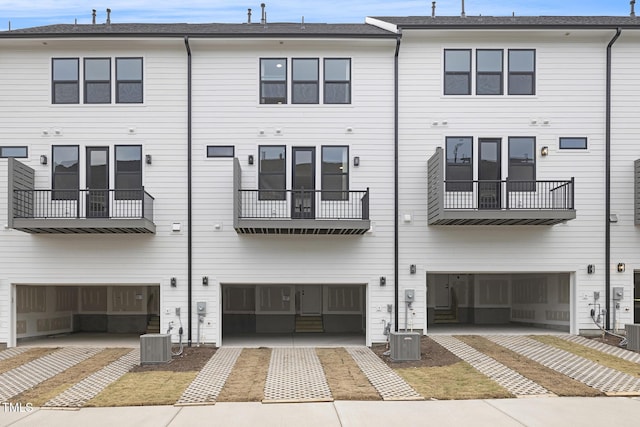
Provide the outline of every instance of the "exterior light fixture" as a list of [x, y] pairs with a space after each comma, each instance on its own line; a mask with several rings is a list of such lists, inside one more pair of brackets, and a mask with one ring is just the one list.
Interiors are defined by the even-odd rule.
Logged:
[[386, 286], [386, 278], [385, 276], [381, 276], [380, 279], [380, 286]]
[[174, 277], [173, 276], [170, 280], [170, 283], [171, 287], [177, 287], [177, 279]]
[[208, 286], [209, 281], [208, 280], [208, 276], [203, 276], [202, 279], [202, 285], [204, 286]]
[[410, 267], [410, 274], [416, 274], [417, 269], [415, 264], [411, 264]]
[[593, 264], [589, 264], [587, 267], [587, 273], [590, 274], [594, 274], [595, 272], [595, 265]]
[[147, 165], [151, 165], [152, 163], [152, 156], [150, 154], [146, 154], [145, 157], [145, 161]]
[[353, 165], [357, 167], [358, 166], [360, 165], [360, 160], [359, 156], [355, 156], [353, 159]]
[[549, 154], [549, 150], [548, 146], [544, 146], [542, 147], [541, 148], [541, 156], [547, 156]]
[[624, 263], [618, 263], [617, 266], [617, 271], [621, 273], [625, 272], [626, 267]]
[[248, 163], [249, 165], [253, 165], [254, 163], [254, 155], [248, 155]]
[[47, 165], [48, 161], [47, 156], [45, 155], [41, 155], [40, 158], [40, 164], [43, 165]]

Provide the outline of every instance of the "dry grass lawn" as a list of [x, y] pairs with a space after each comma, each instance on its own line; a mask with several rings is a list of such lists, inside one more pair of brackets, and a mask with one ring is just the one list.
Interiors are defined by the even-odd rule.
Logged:
[[509, 398], [514, 396], [494, 381], [479, 372], [466, 362], [459, 362], [451, 365], [414, 368], [397, 369], [396, 372], [426, 399], [447, 400], [485, 399], [498, 398]]
[[332, 394], [335, 400], [381, 400], [380, 396], [348, 352], [343, 348], [317, 348], [316, 352], [325, 373], [326, 379]]
[[640, 377], [640, 364], [628, 361], [615, 356], [604, 353], [576, 343], [569, 342], [553, 336], [532, 336], [532, 338], [544, 343], [569, 352], [593, 361], [605, 366], [609, 367], [636, 377]]
[[36, 406], [41, 406], [48, 401], [105, 366], [126, 354], [131, 349], [112, 348], [108, 348], [88, 359], [47, 380], [33, 388], [13, 398], [14, 401], [23, 402], [29, 402]]
[[496, 344], [480, 336], [457, 336], [457, 338], [479, 351], [483, 353], [545, 388], [558, 396], [581, 396], [590, 397], [603, 395], [599, 391], [580, 382], [572, 379], [540, 364], [530, 359]]
[[265, 348], [244, 348], [240, 355], [216, 401], [221, 402], [259, 402], [263, 400], [264, 396], [264, 388], [271, 356], [271, 349]]
[[14, 357], [0, 361], [0, 374], [16, 368], [21, 366], [36, 359], [45, 356], [59, 349], [57, 348], [32, 348]]
[[110, 385], [97, 396], [85, 405], [89, 407], [139, 406], [162, 405], [173, 405], [181, 396], [184, 391], [195, 378], [198, 372], [194, 371], [188, 372], [152, 371], [146, 372], [127, 373], [118, 380]]

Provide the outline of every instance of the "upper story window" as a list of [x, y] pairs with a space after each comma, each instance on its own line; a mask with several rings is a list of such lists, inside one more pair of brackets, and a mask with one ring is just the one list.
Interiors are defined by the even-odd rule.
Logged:
[[587, 150], [587, 137], [559, 137], [559, 148], [563, 150]]
[[319, 104], [319, 63], [318, 59], [292, 59], [292, 103], [297, 104]]
[[52, 197], [55, 200], [77, 200], [78, 196], [79, 182], [79, 146], [52, 146], [52, 188], [55, 190], [70, 190], [68, 191], [52, 191]]
[[322, 146], [322, 153], [321, 177], [322, 195], [322, 200], [348, 200], [349, 196], [349, 155], [347, 146]]
[[118, 200], [141, 200], [142, 178], [142, 147], [138, 145], [133, 146], [115, 145], [115, 188], [117, 190], [114, 197]]
[[535, 50], [527, 49], [510, 49], [508, 53], [509, 70], [508, 85], [508, 91], [509, 95], [535, 95]]
[[342, 58], [324, 59], [324, 104], [351, 104], [351, 60]]
[[25, 146], [4, 146], [0, 148], [0, 158], [28, 158], [28, 148]]
[[143, 87], [142, 64], [142, 58], [116, 58], [116, 103], [143, 103]]
[[472, 191], [473, 185], [473, 137], [446, 137], [446, 191]]
[[84, 102], [90, 104], [111, 103], [111, 58], [84, 58]]
[[446, 49], [444, 63], [444, 95], [471, 95], [471, 49], [462, 50], [454, 49]]
[[75, 104], [79, 103], [79, 62], [78, 58], [54, 58], [52, 61], [52, 102], [55, 104]]
[[509, 161], [508, 165], [509, 191], [535, 191], [536, 187], [535, 164], [535, 137], [509, 137], [508, 141], [509, 147]]
[[494, 50], [478, 49], [476, 52], [476, 95], [503, 95], [503, 50]]
[[259, 146], [259, 200], [285, 200], [286, 196], [286, 163], [286, 146]]
[[276, 59], [260, 59], [260, 104], [287, 104], [287, 60], [284, 58], [278, 58]]

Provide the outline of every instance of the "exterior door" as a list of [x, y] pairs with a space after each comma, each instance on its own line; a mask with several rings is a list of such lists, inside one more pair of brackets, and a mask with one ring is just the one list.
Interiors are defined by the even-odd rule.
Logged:
[[478, 209], [501, 209], [501, 143], [500, 139], [491, 138], [493, 139], [479, 139], [479, 156], [478, 179]]
[[322, 286], [316, 285], [310, 285], [308, 286], [302, 286], [300, 290], [300, 312], [301, 316], [322, 315]]
[[435, 287], [435, 309], [449, 309], [451, 305], [450, 300], [450, 293], [449, 276], [445, 275], [439, 275], [435, 277], [434, 289]]
[[86, 186], [88, 190], [86, 197], [86, 212], [87, 218], [103, 218], [109, 216], [109, 151], [108, 147], [87, 147], [86, 156]]
[[311, 147], [292, 147], [293, 166], [292, 177], [292, 212], [291, 217], [295, 219], [315, 219], [315, 148]]

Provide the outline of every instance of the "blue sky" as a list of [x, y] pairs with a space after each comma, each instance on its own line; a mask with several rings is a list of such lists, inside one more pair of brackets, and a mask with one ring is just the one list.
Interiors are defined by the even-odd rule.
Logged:
[[[61, 23], [70, 23], [91, 24], [91, 9], [98, 11], [97, 23], [105, 22], [107, 7], [112, 9], [111, 19], [113, 23], [138, 22], [154, 23], [173, 22], [200, 23], [204, 22], [233, 23], [245, 22], [247, 18], [247, 9], [251, 8], [253, 13], [252, 22], [260, 21], [260, 0], [41, 0], [0, 0], [0, 31], [8, 29], [10, 20], [12, 29]], [[350, 23], [363, 23], [366, 16], [403, 16], [431, 14], [431, 0], [263, 0], [266, 4], [268, 22], [299, 22], [304, 15], [305, 22]], [[504, 16], [514, 14], [523, 16], [576, 15], [601, 15], [628, 16], [630, 11], [629, 0], [465, 0], [466, 15], [479, 15]], [[438, 0], [436, 15], [460, 15], [462, 0]], [[640, 1], [637, 8], [640, 16]]]

